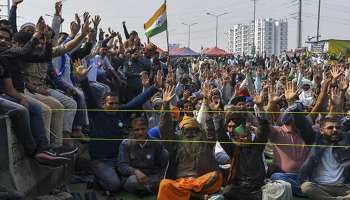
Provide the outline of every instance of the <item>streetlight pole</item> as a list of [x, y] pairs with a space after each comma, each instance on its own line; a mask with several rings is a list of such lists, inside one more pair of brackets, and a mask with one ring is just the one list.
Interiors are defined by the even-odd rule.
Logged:
[[227, 12], [217, 15], [207, 12], [206, 14], [212, 16], [216, 18], [216, 40], [215, 47], [217, 47], [218, 35], [218, 23], [219, 19], [218, 21], [219, 17], [220, 17], [224, 15], [229, 14]]
[[302, 0], [299, 0], [298, 18], [298, 25], [297, 40], [297, 48], [301, 48], [302, 46]]
[[321, 5], [321, 0], [319, 0], [318, 5], [318, 16], [317, 29], [317, 33], [316, 38], [317, 42], [319, 42], [320, 34], [319, 32], [320, 28], [320, 19]]
[[251, 52], [253, 56], [254, 56], [256, 48], [255, 43], [255, 37], [256, 29], [255, 31], [256, 27], [256, 1], [258, 0], [252, 0], [254, 4], [253, 19], [253, 32], [252, 47]]
[[195, 23], [189, 24], [183, 22], [182, 24], [188, 27], [188, 48], [190, 48], [191, 38], [191, 27], [199, 23]]

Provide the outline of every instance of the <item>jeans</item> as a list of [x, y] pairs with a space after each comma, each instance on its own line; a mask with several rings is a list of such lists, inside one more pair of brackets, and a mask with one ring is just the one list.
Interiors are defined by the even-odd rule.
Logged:
[[271, 180], [281, 180], [290, 183], [291, 187], [292, 185], [292, 190], [293, 194], [294, 194], [301, 197], [305, 197], [305, 196], [301, 190], [300, 187], [301, 184], [299, 178], [298, 179], [298, 174], [292, 173], [273, 173], [271, 176]]
[[73, 127], [76, 128], [80, 128], [85, 125], [88, 125], [89, 123], [86, 103], [85, 96], [82, 90], [76, 87], [73, 87], [74, 90], [76, 94], [73, 97], [77, 104], [78, 111], [76, 113], [75, 118], [73, 123]]
[[0, 114], [7, 114], [9, 117], [11, 121], [13, 130], [15, 135], [17, 139], [23, 146], [25, 151], [24, 151], [27, 155], [32, 156], [35, 154], [37, 147], [33, 137], [32, 134], [30, 125], [29, 112], [25, 107], [21, 105], [0, 97]]
[[50, 108], [51, 114], [50, 132], [52, 133], [50, 137], [50, 144], [54, 144], [54, 145], [58, 146], [62, 145], [62, 140], [58, 139], [63, 137], [63, 126], [64, 114], [62, 110], [64, 107], [59, 101], [54, 98], [50, 96], [45, 96], [37, 93], [33, 94], [28, 92], [27, 95], [32, 97], [40, 101], [46, 105]]
[[52, 111], [49, 106], [44, 103], [41, 101], [34, 98], [30, 95], [29, 96], [30, 92], [27, 90], [25, 90], [24, 93], [22, 93], [28, 101], [40, 106], [41, 107], [42, 115], [44, 126], [45, 131], [49, 140], [50, 136], [50, 129], [51, 125]]
[[121, 182], [119, 177], [115, 169], [117, 162], [116, 160], [98, 160], [100, 161], [95, 160], [92, 164], [92, 169], [94, 173], [96, 182], [101, 186], [104, 190], [112, 192], [117, 192], [120, 190], [121, 186]]
[[63, 131], [66, 132], [70, 133], [72, 132], [73, 122], [76, 114], [77, 104], [74, 99], [65, 95], [61, 92], [57, 91], [58, 90], [49, 89], [48, 92], [51, 97], [53, 97], [59, 101], [64, 107], [65, 111], [59, 111], [64, 113], [63, 127]]
[[35, 101], [31, 98], [26, 97], [28, 101], [28, 108], [30, 116], [30, 121], [32, 133], [33, 137], [37, 144], [39, 151], [46, 149], [49, 145], [48, 136], [49, 135], [47, 129], [45, 129], [44, 119], [42, 107], [35, 99]]

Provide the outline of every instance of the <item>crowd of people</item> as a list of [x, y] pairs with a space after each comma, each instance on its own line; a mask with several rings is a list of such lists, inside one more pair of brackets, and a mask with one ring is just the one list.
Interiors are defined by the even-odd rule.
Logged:
[[17, 30], [17, 9], [24, 0], [13, 0], [8, 20], [0, 19], [0, 114], [7, 114], [13, 126], [13, 132], [24, 149], [25, 154], [43, 165], [60, 166], [70, 162], [78, 152], [78, 148], [69, 138], [75, 138], [87, 145], [91, 159], [90, 166], [95, 182], [101, 190], [117, 193], [122, 190], [139, 195], [156, 195], [159, 200], [209, 199], [211, 195], [220, 194], [223, 200], [262, 199], [268, 185], [272, 183], [282, 184], [286, 194], [289, 187], [295, 196], [306, 197], [319, 200], [340, 199], [350, 199], [350, 116], [349, 61], [344, 57], [333, 60], [326, 56], [315, 56], [304, 53], [290, 55], [283, 53], [279, 56], [232, 56], [225, 58], [172, 58], [165, 52], [157, 52], [157, 46], [148, 41], [142, 44], [137, 31], [127, 31], [126, 22], [122, 23], [125, 38], [110, 28], [107, 33], [98, 27], [102, 18], [84, 12], [82, 20], [77, 13], [68, 33], [59, 31], [63, 22], [61, 1], [55, 4], [55, 12], [51, 26], [41, 17], [36, 23], [26, 22]]

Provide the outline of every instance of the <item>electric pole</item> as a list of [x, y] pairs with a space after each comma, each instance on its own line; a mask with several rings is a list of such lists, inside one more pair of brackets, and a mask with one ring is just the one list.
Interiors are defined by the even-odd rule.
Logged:
[[316, 41], [319, 42], [320, 34], [319, 30], [320, 32], [320, 19], [321, 5], [321, 0], [319, 0], [318, 5], [318, 17], [317, 26], [317, 30]]
[[255, 50], [255, 36], [256, 20], [256, 0], [252, 0], [254, 4], [253, 20], [253, 34], [252, 49], [252, 55], [254, 56], [256, 48]]
[[302, 46], [302, 0], [299, 0], [299, 4], [298, 19], [298, 26], [297, 41], [297, 48], [301, 48]]
[[188, 48], [190, 48], [191, 38], [191, 27], [199, 23], [186, 24], [188, 23], [181, 23], [184, 25], [188, 27]]

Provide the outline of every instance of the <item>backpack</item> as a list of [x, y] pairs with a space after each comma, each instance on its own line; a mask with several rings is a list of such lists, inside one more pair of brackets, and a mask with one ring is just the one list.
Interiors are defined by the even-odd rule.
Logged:
[[292, 190], [291, 188], [291, 184], [287, 182], [281, 180], [277, 180], [275, 181], [270, 181], [265, 185], [262, 188], [263, 197], [262, 200], [292, 200], [293, 198]]

